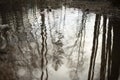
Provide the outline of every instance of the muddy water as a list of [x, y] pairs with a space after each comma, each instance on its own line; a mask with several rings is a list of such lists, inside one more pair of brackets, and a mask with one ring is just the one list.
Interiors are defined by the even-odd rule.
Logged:
[[[100, 77], [99, 78], [101, 66], [101, 62], [108, 61], [106, 65], [103, 63], [104, 67], [109, 64], [109, 59], [106, 59], [106, 56], [110, 56], [111, 55], [108, 55], [104, 56], [105, 51], [110, 50], [111, 52], [111, 49], [114, 43], [113, 40], [113, 30], [114, 29], [110, 28], [110, 23], [111, 19], [109, 15], [91, 12], [88, 11], [75, 8], [70, 8], [63, 6], [62, 7], [57, 9], [53, 9], [50, 11], [47, 9], [41, 10], [35, 6], [31, 9], [28, 9], [24, 7], [20, 8], [22, 9], [17, 9], [13, 11], [7, 12], [3, 10], [4, 14], [1, 11], [1, 17], [0, 21], [1, 25], [1, 33], [0, 31], [1, 38], [0, 51], [3, 52], [3, 59], [2, 57], [1, 60], [4, 60], [12, 66], [13, 73], [16, 79], [19, 80], [73, 80], [87, 80], [90, 75], [88, 74], [92, 73], [90, 69], [94, 71], [94, 80], [98, 80]], [[4, 26], [8, 24], [10, 28], [5, 33], [3, 28], [7, 29]], [[107, 50], [105, 50], [103, 49], [107, 47]], [[4, 57], [4, 55], [8, 55], [8, 56]], [[12, 57], [12, 61], [11, 59], [10, 55]], [[94, 56], [93, 58], [90, 56]], [[108, 66], [107, 69], [109, 69]], [[8, 53], [10, 54], [9, 56]], [[102, 56], [103, 58], [100, 57]], [[90, 66], [91, 63], [91, 68]]]

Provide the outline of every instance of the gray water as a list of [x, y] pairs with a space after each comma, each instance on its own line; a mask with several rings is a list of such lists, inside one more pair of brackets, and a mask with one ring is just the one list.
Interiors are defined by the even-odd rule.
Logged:
[[[22, 7], [22, 12], [18, 10], [14, 12], [6, 13], [7, 16], [6, 20], [7, 24], [2, 25], [3, 21], [2, 18], [5, 19], [1, 16], [0, 20], [1, 28], [7, 25], [11, 28], [11, 29], [4, 34], [5, 33], [0, 32], [2, 38], [1, 39], [1, 49], [0, 50], [4, 52], [8, 51], [9, 54], [4, 54], [2, 59], [0, 60], [6, 60], [6, 61], [1, 68], [8, 71], [7, 73], [9, 74], [9, 69], [13, 71], [13, 74], [17, 76], [17, 80], [70, 80], [86, 80], [88, 79], [88, 75], [93, 44], [94, 38], [94, 30], [95, 22], [98, 22], [99, 29], [98, 32], [98, 46], [96, 58], [95, 63], [94, 76], [94, 80], [98, 80], [100, 75], [101, 59], [102, 48], [102, 44], [103, 26], [103, 16], [107, 16], [106, 27], [106, 34], [105, 32], [106, 37], [108, 37], [107, 32], [108, 34], [108, 29], [109, 25], [108, 24], [110, 20], [110, 15], [102, 15], [100, 14], [99, 21], [96, 21], [96, 15], [100, 13], [97, 13], [91, 12], [83, 10], [76, 8], [71, 8], [64, 6], [60, 7], [62, 8], [52, 9], [52, 11], [48, 11], [48, 9], [43, 10], [45, 11], [40, 11], [37, 7], [31, 8], [27, 10], [26, 8]], [[113, 45], [113, 28], [111, 31], [111, 47], [110, 45], [111, 49]], [[5, 65], [9, 63], [10, 67]], [[3, 50], [2, 47], [3, 47], [5, 48]]]

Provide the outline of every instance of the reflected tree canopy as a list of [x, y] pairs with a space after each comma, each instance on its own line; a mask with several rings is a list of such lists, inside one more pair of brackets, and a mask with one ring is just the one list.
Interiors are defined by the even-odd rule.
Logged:
[[[34, 0], [1, 0], [0, 3], [0, 80], [58, 80], [115, 80], [120, 80], [120, 53], [119, 55], [120, 50], [119, 45], [120, 47], [120, 19], [119, 6], [117, 1], [94, 1], [84, 1], [74, 0]], [[114, 5], [110, 5], [110, 2], [113, 4]]]

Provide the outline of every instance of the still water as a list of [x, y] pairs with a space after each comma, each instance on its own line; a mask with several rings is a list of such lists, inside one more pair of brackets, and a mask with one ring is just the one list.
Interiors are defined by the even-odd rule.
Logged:
[[[45, 61], [47, 57], [48, 64], [43, 66], [47, 69], [47, 74], [46, 72], [43, 68], [44, 72], [43, 78], [49, 76], [48, 79], [49, 80], [87, 80], [87, 76], [88, 72], [90, 58], [92, 46], [93, 36], [94, 29], [95, 15], [96, 14], [92, 13], [87, 14], [86, 12], [82, 12], [80, 9], [68, 8], [65, 9], [64, 5], [61, 9], [52, 10], [52, 12], [50, 12], [44, 11], [45, 17], [45, 23], [42, 27], [44, 28], [39, 27], [42, 25], [41, 18], [41, 17], [38, 10], [36, 10], [36, 15], [30, 11], [29, 12], [28, 16], [32, 29], [32, 31], [31, 31], [36, 39], [39, 45], [40, 53], [43, 53], [43, 57]], [[35, 78], [39, 78], [43, 76], [41, 76], [42, 74], [40, 69], [34, 68], [32, 74], [34, 79]], [[98, 59], [96, 62], [96, 69], [95, 74], [99, 73], [99, 69], [98, 68], [100, 65], [100, 57], [98, 57]], [[99, 38], [100, 39], [99, 43], [101, 44], [101, 40], [102, 28], [101, 30]], [[99, 52], [98, 56], [100, 56], [101, 45], [99, 45], [99, 47], [98, 52]], [[36, 43], [32, 42], [31, 44], [34, 45], [33, 49], [35, 49]], [[102, 18], [101, 20], [101, 29], [102, 27]], [[21, 69], [19, 72], [20, 75], [21, 71]], [[23, 73], [26, 74], [27, 76], [27, 73]], [[35, 18], [36, 16], [36, 20]]]
[[[113, 29], [109, 27], [110, 19], [110, 15], [105, 14], [105, 15], [97, 13], [87, 11], [76, 8], [71, 8], [64, 6], [60, 7], [62, 8], [52, 9], [50, 12], [47, 8], [43, 11], [39, 11], [41, 10], [36, 7], [35, 7], [31, 9], [22, 8], [22, 12], [18, 10], [12, 12], [6, 13], [7, 17], [6, 19], [7, 23], [0, 26], [9, 26], [11, 29], [4, 34], [0, 32], [2, 39], [1, 39], [2, 44], [0, 45], [1, 49], [0, 50], [4, 52], [8, 50], [10, 55], [6, 54], [2, 54], [6, 60], [6, 65], [8, 62], [12, 66], [12, 70], [17, 79], [18, 80], [72, 80], [87, 80], [90, 67], [90, 63], [92, 64], [91, 60], [93, 60], [93, 65], [95, 65], [91, 68], [94, 70], [94, 80], [98, 80], [100, 78], [101, 56], [104, 51], [104, 47], [109, 47], [104, 45], [109, 45], [110, 51], [113, 45]], [[0, 22], [2, 24], [4, 20], [2, 20], [3, 16], [4, 15], [1, 15]], [[96, 58], [91, 59], [91, 55], [95, 57]], [[7, 67], [11, 68], [11, 66], [9, 66]], [[108, 67], [105, 69], [109, 69]], [[105, 64], [108, 65], [109, 63]], [[106, 61], [108, 60], [107, 58]]]

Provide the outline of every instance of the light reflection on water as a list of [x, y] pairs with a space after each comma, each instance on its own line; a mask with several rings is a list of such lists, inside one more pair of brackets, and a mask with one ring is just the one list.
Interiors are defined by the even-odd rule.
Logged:
[[[93, 37], [94, 28], [95, 18], [95, 14], [93, 13], [89, 13], [83, 12], [79, 9], [75, 8], [65, 8], [63, 5], [62, 9], [51, 10], [53, 11], [51, 12], [44, 11], [45, 17], [45, 26], [47, 29], [47, 38], [48, 60], [48, 66], [47, 64], [48, 73], [49, 77], [48, 80], [54, 80], [58, 79], [63, 80], [87, 80], [87, 77], [89, 66], [90, 59], [92, 47]], [[33, 30], [32, 31], [33, 33], [37, 38], [40, 43], [41, 41], [40, 31], [41, 31], [39, 26], [42, 22], [41, 21], [41, 17], [38, 10], [37, 10], [35, 15], [37, 20], [34, 20], [35, 17], [34, 17], [33, 13], [29, 12], [29, 18], [30, 22], [32, 25]], [[98, 68], [100, 67], [100, 57], [101, 45], [99, 45], [98, 48], [98, 53], [99, 53], [97, 58], [96, 65], [95, 74], [97, 75], [99, 72]], [[99, 44], [101, 44], [102, 36], [102, 29], [101, 30], [99, 36]], [[103, 20], [101, 18], [101, 22], [100, 27], [102, 28], [102, 23]], [[36, 32], [37, 36], [35, 34]], [[64, 17], [65, 15], [65, 19]], [[84, 77], [85, 75], [86, 77]]]
[[[97, 37], [95, 37], [96, 44], [97, 44], [99, 44], [94, 47], [99, 49], [97, 49], [97, 55], [95, 63], [95, 73], [94, 79], [98, 79], [99, 78], [101, 59], [102, 42], [103, 28], [103, 15], [92, 13], [87, 12], [76, 8], [69, 8], [62, 6], [64, 7], [57, 9], [53, 9], [50, 13], [46, 8], [44, 12], [40, 12], [39, 8], [34, 7], [33, 9], [25, 10], [27, 9], [23, 7], [22, 12], [20, 11], [16, 11], [12, 13], [14, 14], [9, 14], [8, 21], [11, 28], [12, 26], [12, 30], [6, 40], [8, 40], [9, 45], [14, 46], [14, 53], [17, 53], [13, 55], [15, 57], [14, 64], [16, 67], [15, 69], [17, 73], [19, 80], [40, 80], [38, 79], [45, 80], [87, 80], [88, 76], [91, 55], [93, 47], [93, 43], [94, 39], [93, 39], [95, 35], [94, 32], [98, 33], [97, 34]], [[95, 30], [95, 22], [98, 28], [99, 26], [98, 31], [95, 31]], [[107, 22], [106, 24], [108, 28], [108, 25], [109, 20], [107, 16]], [[96, 20], [96, 16], [100, 15], [97, 22]], [[96, 38], [99, 42], [97, 43]], [[2, 35], [4, 34], [0, 33], [2, 37]], [[108, 30], [105, 31], [108, 32]]]

